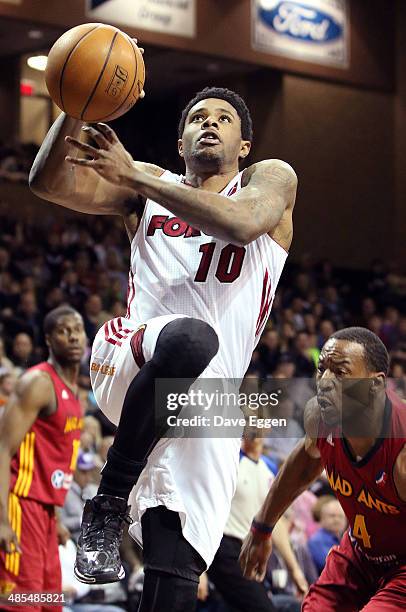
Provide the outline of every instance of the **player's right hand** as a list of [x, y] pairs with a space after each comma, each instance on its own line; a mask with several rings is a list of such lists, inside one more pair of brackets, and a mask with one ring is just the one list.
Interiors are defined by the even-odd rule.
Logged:
[[260, 582], [264, 580], [266, 574], [267, 564], [272, 551], [272, 542], [271, 538], [265, 540], [260, 538], [251, 532], [249, 532], [242, 545], [239, 561], [243, 574], [246, 578]]
[[[143, 89], [139, 97], [142, 99], [145, 97], [145, 90]], [[142, 55], [144, 55], [145, 49], [141, 47], [139, 47], [138, 48]], [[138, 45], [138, 39], [136, 38], [132, 38], [132, 39], [138, 47]]]
[[17, 537], [15, 533], [8, 522], [0, 523], [0, 550], [1, 550], [7, 553], [21, 552]]

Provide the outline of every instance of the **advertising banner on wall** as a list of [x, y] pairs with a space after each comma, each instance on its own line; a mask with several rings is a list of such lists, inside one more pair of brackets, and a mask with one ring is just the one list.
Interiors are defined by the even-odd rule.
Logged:
[[113, 22], [120, 25], [177, 35], [188, 37], [194, 37], [196, 32], [196, 0], [87, 0], [87, 16], [99, 21]]
[[252, 22], [252, 44], [254, 49], [263, 52], [309, 62], [330, 65], [335, 67], [348, 68], [349, 64], [349, 40], [350, 32], [348, 0], [251, 0]]

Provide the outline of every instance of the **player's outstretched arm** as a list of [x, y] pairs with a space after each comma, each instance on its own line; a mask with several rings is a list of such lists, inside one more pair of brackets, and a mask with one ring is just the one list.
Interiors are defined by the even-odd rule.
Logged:
[[272, 551], [271, 539], [267, 537], [266, 531], [270, 532], [283, 514], [290, 505], [321, 473], [323, 468], [320, 458], [320, 454], [316, 444], [315, 432], [317, 431], [318, 415], [318, 407], [314, 399], [309, 401], [306, 407], [305, 414], [305, 427], [307, 435], [295, 448], [288, 457], [278, 473], [272, 484], [264, 504], [256, 516], [253, 523], [254, 527], [247, 536], [243, 544], [240, 556], [240, 562], [243, 573], [247, 577], [261, 582], [265, 576], [267, 562]]
[[[76, 211], [91, 214], [116, 214], [126, 217], [137, 212], [139, 205], [139, 195], [132, 190], [119, 184], [113, 184], [89, 168], [66, 163], [65, 158], [70, 155], [75, 157], [77, 150], [82, 151], [81, 146], [86, 147], [79, 138], [86, 134], [96, 141], [101, 135], [98, 131], [79, 120], [74, 119], [62, 113], [50, 129], [37, 155], [30, 172], [29, 183], [31, 189], [37, 196]], [[137, 167], [138, 162], [134, 162], [129, 153], [120, 145], [121, 161], [131, 168]], [[138, 164], [141, 171], [159, 173], [155, 166], [144, 164]], [[69, 143], [69, 138], [76, 142], [76, 147]]]
[[283, 246], [288, 249], [292, 237], [291, 216], [296, 196], [297, 178], [292, 168], [287, 164], [279, 160], [267, 160], [251, 166], [244, 174], [246, 178], [245, 184], [238, 194], [229, 198], [219, 194], [181, 184], [175, 184], [159, 180], [158, 175], [139, 164], [131, 167], [126, 161], [119, 146], [111, 146], [117, 144], [117, 138], [112, 129], [97, 123], [98, 130], [103, 132], [105, 140], [99, 139], [98, 148], [78, 142], [74, 137], [67, 140], [78, 150], [88, 155], [89, 159], [80, 159], [69, 154], [65, 160], [70, 164], [90, 170], [115, 185], [125, 186], [146, 198], [150, 198], [168, 209], [196, 228], [206, 233], [239, 245], [248, 244], [263, 234], [272, 232], [278, 226], [286, 212], [289, 217], [286, 221], [286, 233]]
[[52, 383], [49, 377], [42, 372], [34, 371], [25, 374], [20, 378], [0, 420], [0, 548], [6, 552], [13, 552], [13, 546], [18, 547], [17, 538], [10, 525], [8, 518], [8, 500], [10, 480], [10, 469], [11, 459], [17, 451], [25, 436], [42, 410], [47, 408], [55, 401]]
[[[140, 172], [136, 172], [126, 184], [130, 185], [141, 194], [163, 205], [194, 227], [206, 233], [239, 245], [248, 244], [263, 234], [270, 233], [277, 227], [285, 213], [291, 216], [295, 201], [297, 186], [297, 178], [292, 168], [287, 164], [279, 160], [267, 160], [251, 166], [246, 172], [247, 176], [246, 184], [236, 195], [229, 197], [184, 185], [172, 184], [157, 180]], [[287, 238], [282, 246], [289, 248], [292, 235], [291, 222], [288, 224]]]
[[[247, 183], [236, 195], [229, 197], [183, 185], [167, 183], [137, 171], [125, 183], [131, 186], [145, 197], [150, 198], [164, 206], [194, 227], [214, 236], [238, 245], [248, 244], [263, 234], [272, 232], [278, 225], [285, 214], [291, 216], [295, 201], [297, 186], [297, 178], [292, 168], [287, 164], [279, 160], [267, 160], [250, 167], [247, 171]], [[289, 248], [292, 236], [291, 223], [288, 222], [287, 240], [282, 246]]]

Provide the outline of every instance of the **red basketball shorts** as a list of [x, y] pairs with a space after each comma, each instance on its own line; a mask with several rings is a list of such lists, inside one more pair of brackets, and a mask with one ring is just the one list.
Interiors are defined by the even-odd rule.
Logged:
[[[36, 612], [44, 610], [55, 612], [61, 612], [62, 606], [47, 606], [43, 603], [35, 603], [42, 599], [34, 596], [26, 603], [11, 607], [7, 606], [7, 597], [11, 594], [15, 595], [21, 593], [39, 594], [50, 593], [61, 594], [62, 588], [55, 515], [53, 506], [45, 505], [30, 499], [20, 498], [10, 492], [8, 513], [10, 523], [18, 538], [20, 545], [21, 553], [16, 552], [9, 554], [0, 551], [0, 593], [1, 597], [0, 606], [1, 610]], [[55, 596], [52, 601], [59, 601]]]
[[364, 558], [354, 550], [347, 531], [339, 546], [333, 547], [327, 557], [325, 568], [316, 583], [310, 587], [309, 591], [303, 602], [302, 612], [397, 612], [405, 608], [406, 596], [406, 564], [389, 567], [372, 563]]

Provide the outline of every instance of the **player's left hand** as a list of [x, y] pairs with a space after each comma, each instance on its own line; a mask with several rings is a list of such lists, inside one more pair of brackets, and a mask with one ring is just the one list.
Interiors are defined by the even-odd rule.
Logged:
[[256, 536], [250, 531], [243, 543], [239, 558], [239, 562], [244, 576], [249, 579], [259, 582], [263, 581], [266, 575], [267, 563], [272, 551], [272, 540], [269, 538], [268, 540], [264, 540]]
[[136, 172], [134, 166], [134, 161], [131, 155], [127, 152], [114, 131], [107, 125], [103, 123], [98, 123], [91, 126], [86, 125], [81, 128], [98, 147], [82, 142], [70, 136], [65, 137], [66, 142], [73, 146], [79, 151], [86, 154], [90, 159], [78, 158], [66, 155], [65, 160], [69, 163], [74, 165], [87, 167], [92, 169], [105, 179], [110, 182], [117, 185], [121, 185], [125, 184], [125, 179], [133, 177]]
[[58, 520], [57, 521], [57, 532], [58, 544], [65, 546], [68, 541], [71, 537], [70, 531], [67, 528], [63, 523]]

